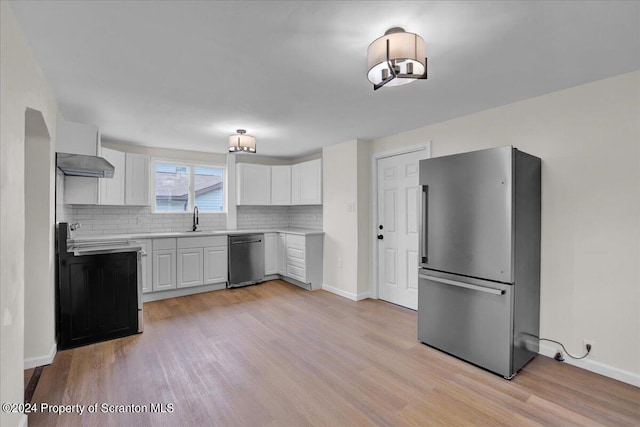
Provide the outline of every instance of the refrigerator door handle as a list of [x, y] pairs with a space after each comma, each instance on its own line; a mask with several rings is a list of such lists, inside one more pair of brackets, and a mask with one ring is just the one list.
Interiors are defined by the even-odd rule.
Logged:
[[427, 223], [428, 195], [428, 185], [422, 185], [421, 204], [420, 224], [419, 229], [419, 241], [420, 253], [419, 255], [420, 259], [420, 263], [426, 265], [428, 262], [427, 252], [428, 250], [427, 241], [428, 227]]
[[457, 281], [437, 277], [421, 274], [417, 275], [421, 279], [429, 280], [451, 285], [468, 289], [478, 291], [495, 295], [501, 295], [506, 294], [504, 290], [497, 289], [480, 286], [475, 285]]

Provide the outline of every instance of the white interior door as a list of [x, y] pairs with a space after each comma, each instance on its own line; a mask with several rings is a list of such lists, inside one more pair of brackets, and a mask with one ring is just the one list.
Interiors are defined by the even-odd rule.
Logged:
[[417, 275], [418, 261], [419, 199], [421, 195], [419, 189], [419, 160], [426, 157], [426, 152], [415, 152], [377, 159], [377, 232], [378, 298], [413, 309], [417, 309], [418, 280]]

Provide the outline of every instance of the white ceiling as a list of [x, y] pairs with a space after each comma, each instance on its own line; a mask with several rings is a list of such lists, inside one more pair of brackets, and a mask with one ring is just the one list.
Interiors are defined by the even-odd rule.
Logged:
[[[256, 2], [118, 1], [12, 1], [13, 9], [58, 100], [61, 112], [69, 120], [100, 125], [103, 137], [148, 146], [226, 153], [228, 135], [243, 127], [257, 139], [259, 154], [293, 159], [319, 150], [323, 147], [356, 138], [374, 139], [588, 82], [640, 69], [640, 3], [604, 1], [532, 2], [394, 2], [260, 1]], [[369, 43], [393, 26], [400, 26], [425, 38], [429, 63], [429, 80], [374, 91], [366, 78], [366, 51]]]

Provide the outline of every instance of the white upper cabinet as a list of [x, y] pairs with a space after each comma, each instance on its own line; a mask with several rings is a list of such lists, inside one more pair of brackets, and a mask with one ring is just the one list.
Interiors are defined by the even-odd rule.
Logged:
[[291, 166], [284, 165], [286, 166], [271, 166], [271, 205], [291, 205]]
[[271, 166], [245, 163], [239, 163], [236, 168], [237, 178], [237, 205], [271, 205]]
[[293, 165], [291, 176], [292, 185], [291, 202], [292, 205], [311, 205], [322, 204], [322, 159], [314, 160]]
[[149, 206], [149, 156], [142, 154], [126, 153], [125, 178], [125, 205]]
[[87, 155], [95, 156], [99, 154], [99, 128], [93, 125], [70, 122], [58, 119], [56, 133], [56, 152]]
[[[58, 119], [56, 133], [56, 152], [89, 155], [95, 156], [99, 154], [99, 128], [93, 125], [70, 122]], [[99, 199], [98, 188], [99, 190], [98, 178], [94, 178], [70, 176], [64, 176], [64, 204], [90, 204], [95, 205], [99, 203]]]
[[125, 179], [125, 154], [126, 153], [102, 147], [100, 155], [115, 167], [113, 178], [102, 178], [98, 180], [100, 188], [99, 196], [100, 204], [105, 205], [124, 205], [125, 199], [125, 193], [124, 189]]

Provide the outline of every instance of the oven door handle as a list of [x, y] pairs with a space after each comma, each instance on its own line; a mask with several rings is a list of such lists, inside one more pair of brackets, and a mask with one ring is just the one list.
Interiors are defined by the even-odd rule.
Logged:
[[475, 285], [467, 283], [446, 279], [427, 275], [419, 274], [418, 278], [438, 282], [449, 285], [491, 294], [496, 295], [502, 295], [506, 292], [504, 290]]

